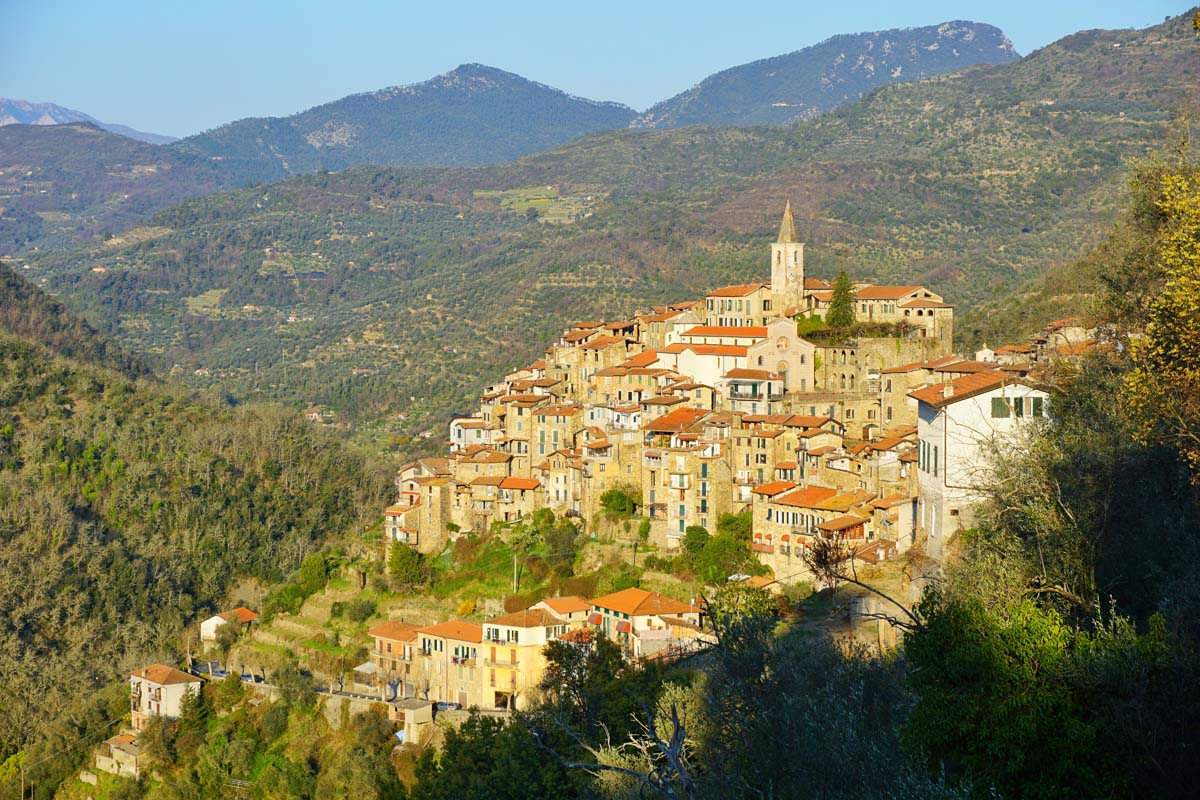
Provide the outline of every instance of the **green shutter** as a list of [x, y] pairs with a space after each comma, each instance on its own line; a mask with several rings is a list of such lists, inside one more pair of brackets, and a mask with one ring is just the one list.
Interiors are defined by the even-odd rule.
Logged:
[[1032, 400], [1032, 416], [1037, 417], [1043, 417], [1043, 398], [1039, 397], [1034, 397]]
[[1009, 415], [1009, 407], [1006, 399], [1002, 397], [994, 397], [991, 401], [991, 418], [1007, 418]]
[[1024, 417], [1024, 398], [1015, 398], [1013, 402], [1014, 412], [1016, 417]]

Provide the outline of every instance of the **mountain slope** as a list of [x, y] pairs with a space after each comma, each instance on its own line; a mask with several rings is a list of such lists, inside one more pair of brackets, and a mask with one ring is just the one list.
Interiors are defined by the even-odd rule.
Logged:
[[0, 128], [0, 255], [33, 247], [66, 247], [84, 238], [125, 229], [146, 215], [187, 198], [236, 186], [233, 180], [214, 163], [104, 131], [87, 122], [52, 125], [7, 125]]
[[653, 106], [630, 124], [636, 128], [663, 128], [702, 124], [736, 125], [781, 124], [812, 116], [857, 99], [870, 90], [894, 82], [919, 80], [955, 71], [977, 64], [1003, 64], [1019, 58], [1003, 31], [990, 25], [965, 21], [952, 21], [933, 26], [842, 35], [794, 52], [727, 69], [708, 77], [691, 89]]
[[[1161, 144], [1171, 116], [1167, 110], [1197, 68], [1196, 41], [1186, 18], [1140, 31], [1092, 31], [1069, 37], [1012, 64], [980, 67], [932, 80], [884, 87], [860, 101], [795, 126], [690, 128], [599, 133], [511, 164], [464, 169], [417, 170], [362, 167], [191, 201], [154, 217], [152, 227], [130, 231], [131, 244], [35, 258], [31, 267], [77, 309], [136, 350], [161, 352], [164, 364], [179, 364], [193, 382], [245, 397], [273, 397], [294, 405], [324, 404], [379, 443], [409, 448], [412, 434], [443, 420], [500, 369], [533, 359], [569, 319], [622, 315], [655, 302], [694, 298], [707, 288], [766, 276], [765, 246], [774, 235], [784, 198], [790, 195], [813, 274], [829, 278], [842, 264], [856, 276], [883, 282], [928, 284], [964, 310], [1078, 258], [1107, 228], [1122, 198], [1125, 162]], [[577, 221], [551, 226], [526, 218], [525, 209], [540, 202], [546, 215]]]
[[81, 112], [51, 103], [33, 103], [28, 101], [0, 98], [0, 127], [13, 124], [48, 125], [83, 122], [92, 124], [110, 132], [151, 144], [165, 144], [175, 141], [175, 137], [139, 131], [123, 125], [101, 122], [90, 116]]
[[468, 64], [424, 82], [346, 97], [285, 118], [244, 119], [180, 141], [173, 146], [179, 151], [219, 159], [239, 174], [261, 180], [324, 169], [339, 169], [357, 164], [408, 165], [465, 165], [512, 160], [523, 155], [557, 146], [582, 134], [625, 126], [635, 113], [624, 105], [582, 99], [497, 69], [477, 64]]
[[[102, 700], [94, 690], [153, 660], [175, 658], [182, 627], [232, 599], [225, 595], [241, 577], [276, 581], [298, 566], [305, 555], [373, 523], [373, 509], [387, 497], [388, 479], [335, 439], [295, 414], [271, 407], [235, 407], [195, 397], [171, 384], [136, 381], [110, 368], [101, 356], [86, 363], [61, 353], [99, 353], [102, 349], [70, 314], [0, 266], [3, 285], [22, 298], [22, 310], [11, 308], [5, 294], [0, 327], [0, 581], [0, 697], [0, 763], [18, 749], [40, 741], [42, 748], [26, 751], [44, 786], [46, 770], [62, 770], [87, 752], [62, 746], [88, 732], [79, 729], [94, 710]], [[13, 333], [39, 329], [45, 323], [20, 316], [49, 316], [54, 329], [77, 331], [77, 338], [49, 349], [35, 339]], [[60, 751], [65, 764], [42, 762]]]

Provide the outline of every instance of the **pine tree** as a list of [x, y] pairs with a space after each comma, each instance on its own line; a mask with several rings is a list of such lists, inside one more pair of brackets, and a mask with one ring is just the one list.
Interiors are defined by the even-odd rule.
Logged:
[[828, 326], [834, 328], [849, 328], [857, 321], [854, 309], [854, 290], [852, 281], [845, 271], [840, 271], [835, 280], [833, 290], [833, 296], [825, 320]]

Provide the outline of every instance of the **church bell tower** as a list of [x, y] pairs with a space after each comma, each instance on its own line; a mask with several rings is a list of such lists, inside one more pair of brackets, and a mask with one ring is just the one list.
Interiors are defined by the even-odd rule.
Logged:
[[771, 287], [773, 312], [778, 316], [788, 309], [803, 305], [804, 287], [804, 243], [798, 241], [789, 199], [786, 205], [777, 241], [771, 245]]

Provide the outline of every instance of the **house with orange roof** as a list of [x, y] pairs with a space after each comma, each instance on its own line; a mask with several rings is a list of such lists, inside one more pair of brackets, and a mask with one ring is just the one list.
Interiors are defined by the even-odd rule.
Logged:
[[391, 697], [413, 697], [416, 690], [415, 671], [420, 669], [418, 661], [418, 634], [419, 626], [401, 621], [389, 620], [370, 628], [367, 632], [372, 638], [374, 643], [371, 653], [378, 677], [392, 687]]
[[1039, 424], [1048, 413], [1048, 393], [1005, 372], [997, 370], [967, 374], [945, 383], [931, 385], [911, 391], [908, 395], [918, 407], [918, 535], [927, 536], [927, 553], [940, 559], [947, 537], [974, 524], [974, 507], [984, 498], [982, 487], [990, 474], [989, 455], [992, 448], [1001, 447], [1006, 438], [1020, 435], [1023, 430]]
[[221, 612], [201, 622], [200, 629], [200, 638], [202, 642], [211, 643], [217, 641], [217, 633], [220, 628], [233, 621], [242, 626], [248, 626], [258, 620], [258, 614], [245, 607], [239, 607], [229, 611]]
[[160, 717], [175, 720], [179, 718], [184, 695], [188, 692], [199, 693], [202, 689], [203, 683], [200, 678], [165, 664], [152, 664], [130, 673], [130, 699], [132, 727], [136, 733], [145, 730], [151, 718]]
[[694, 602], [684, 603], [653, 592], [634, 587], [592, 599], [588, 623], [599, 634], [619, 644], [628, 657], [635, 659], [645, 658], [693, 643], [702, 638], [701, 609]]
[[705, 297], [705, 325], [713, 327], [738, 327], [765, 326], [769, 318], [777, 315], [772, 313], [772, 299], [770, 283], [751, 283], [741, 285], [729, 286], [711, 291]]
[[135, 733], [126, 731], [107, 739], [100, 745], [95, 754], [95, 769], [115, 775], [137, 780], [144, 771], [149, 761], [148, 755], [143, 749]]
[[574, 623], [564, 621], [543, 604], [538, 604], [524, 610], [492, 618], [483, 623], [483, 684], [481, 691], [483, 707], [502, 709], [525, 709], [534, 698], [545, 668], [544, 650], [547, 644], [559, 636], [582, 626], [582, 620]]
[[458, 620], [452, 620], [417, 629], [417, 638], [422, 665], [416, 689], [419, 695], [434, 702], [458, 703], [465, 707], [481, 705], [481, 688], [479, 666], [480, 647], [483, 639], [483, 628], [480, 624]]

